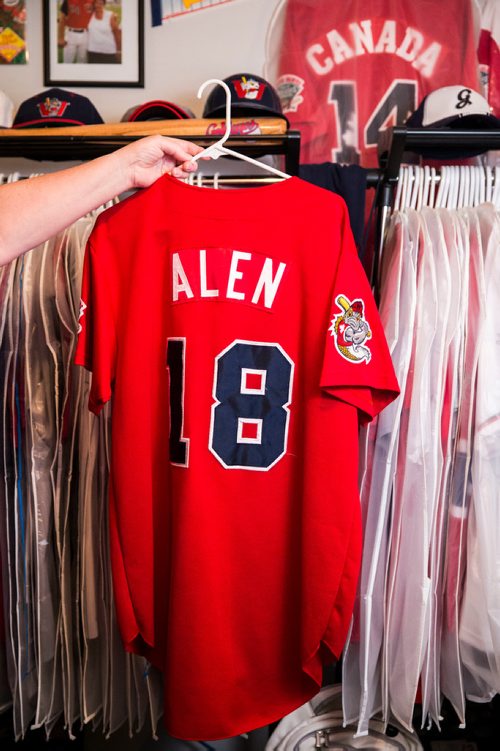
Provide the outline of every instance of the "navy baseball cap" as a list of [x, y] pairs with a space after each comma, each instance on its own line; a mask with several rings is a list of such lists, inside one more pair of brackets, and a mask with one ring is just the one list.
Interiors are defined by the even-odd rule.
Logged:
[[194, 114], [189, 109], [181, 107], [173, 103], [162, 100], [154, 100], [142, 104], [131, 107], [125, 113], [121, 119], [122, 122], [127, 121], [143, 121], [158, 120], [187, 119], [194, 118]]
[[[432, 92], [425, 97], [412, 115], [406, 120], [405, 125], [409, 127], [456, 131], [474, 129], [481, 130], [500, 129], [500, 120], [492, 114], [488, 101], [476, 91], [461, 85], [454, 85], [440, 88]], [[481, 154], [484, 149], [471, 146], [460, 145], [453, 147], [432, 146], [419, 148], [419, 153], [430, 158], [448, 159], [465, 158]]]
[[[231, 115], [235, 117], [247, 116], [276, 117], [282, 118], [288, 123], [287, 118], [283, 113], [280, 99], [276, 90], [268, 81], [252, 73], [239, 73], [223, 79], [231, 92]], [[204, 118], [224, 117], [226, 110], [226, 93], [222, 86], [217, 85], [211, 91], [205, 103], [203, 114]]]
[[102, 124], [104, 121], [93, 104], [87, 97], [59, 88], [52, 88], [36, 95], [24, 101], [19, 107], [14, 119], [12, 128], [55, 127], [85, 125]]

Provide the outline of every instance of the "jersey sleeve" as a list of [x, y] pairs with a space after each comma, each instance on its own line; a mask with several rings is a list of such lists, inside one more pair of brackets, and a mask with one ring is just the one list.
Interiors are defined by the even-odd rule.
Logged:
[[84, 367], [93, 373], [89, 400], [89, 409], [98, 414], [106, 402], [110, 399], [115, 367], [116, 341], [116, 321], [114, 301], [116, 280], [113, 276], [109, 257], [104, 244], [100, 246], [94, 239], [96, 232], [95, 228], [86, 246], [83, 271], [79, 318], [79, 334], [75, 357], [75, 363]]
[[361, 422], [370, 421], [399, 394], [399, 388], [382, 325], [367, 277], [358, 257], [349, 224], [346, 207], [343, 209], [340, 230], [340, 250], [333, 288], [328, 328], [326, 337], [320, 385], [327, 393], [356, 407], [359, 411]]

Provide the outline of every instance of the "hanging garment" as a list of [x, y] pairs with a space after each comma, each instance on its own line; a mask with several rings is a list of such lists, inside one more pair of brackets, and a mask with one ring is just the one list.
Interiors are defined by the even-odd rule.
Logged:
[[[419, 210], [405, 208], [395, 212], [390, 221], [381, 272], [381, 315], [402, 393], [364, 432], [367, 439], [362, 443], [360, 475], [364, 546], [359, 591], [345, 657], [343, 680], [345, 722], [358, 722], [357, 735], [366, 734], [370, 718], [380, 712], [387, 723], [395, 717], [410, 730], [415, 701], [421, 705], [422, 723], [440, 725], [444, 696], [451, 702], [460, 723], [465, 723], [465, 698], [486, 702], [498, 692], [498, 640], [496, 511], [495, 438], [497, 364], [495, 359], [496, 291], [499, 220], [494, 205], [479, 205], [484, 198], [495, 199], [491, 168], [442, 167], [438, 191], [431, 190], [434, 177], [428, 169], [404, 168], [397, 198], [398, 206], [421, 205]], [[405, 318], [401, 295], [404, 267], [410, 270], [414, 261], [414, 287], [408, 285], [404, 297], [408, 306], [415, 288], [415, 318]], [[405, 364], [398, 355], [403, 344], [411, 344], [411, 355]], [[396, 442], [397, 463], [393, 465], [386, 435]], [[432, 205], [455, 207], [477, 203], [479, 208], [426, 208], [428, 199]], [[385, 494], [384, 473], [388, 477], [389, 499]], [[382, 614], [376, 608], [381, 598]]]
[[[353, 625], [344, 657], [343, 671], [345, 720], [352, 722], [359, 717], [357, 734], [364, 735], [368, 732], [369, 719], [384, 708], [382, 686], [382, 653], [385, 613], [384, 591], [390, 550], [387, 529], [391, 513], [391, 501], [396, 464], [400, 416], [404, 401], [399, 397], [381, 413], [377, 420], [362, 429], [371, 447], [366, 454], [361, 454], [362, 479], [360, 485], [363, 520], [363, 554], [359, 589], [353, 620]], [[408, 333], [413, 330], [416, 301], [416, 259], [412, 257], [409, 240], [408, 220], [406, 214], [399, 214], [394, 218], [384, 251], [384, 295], [381, 301], [380, 313], [400, 389], [405, 391], [412, 340]]]
[[[460, 397], [450, 490], [449, 512], [446, 546], [446, 576], [444, 606], [445, 627], [443, 639], [448, 665], [443, 668], [443, 691], [455, 707], [458, 715], [464, 718], [462, 664], [459, 641], [460, 617], [467, 549], [467, 525], [471, 499], [470, 464], [473, 442], [473, 419], [475, 408], [475, 387], [479, 348], [483, 330], [485, 313], [484, 300], [485, 290], [483, 253], [477, 212], [469, 209], [459, 213], [468, 241], [468, 265], [466, 297], [463, 354], [463, 373]], [[447, 676], [449, 667], [456, 672], [457, 663], [461, 668], [460, 681], [452, 681], [453, 675]], [[463, 696], [457, 695], [459, 687]]]
[[[333, 162], [377, 166], [377, 149], [380, 131], [392, 125], [402, 124], [426, 94], [442, 86], [459, 84], [477, 91], [479, 87], [475, 38], [470, 0], [449, 0], [438, 5], [432, 0], [404, 3], [399, 0], [366, 0], [340, 4], [324, 0], [287, 0], [278, 70], [277, 87], [284, 111], [292, 127], [301, 131], [301, 161], [305, 163]], [[451, 46], [449, 39], [457, 40]]]
[[[498, 558], [498, 472], [499, 380], [498, 316], [494, 314], [484, 316], [483, 333], [479, 346], [474, 420], [475, 427], [471, 461], [471, 481], [472, 485], [471, 506], [467, 531], [467, 564], [459, 627], [460, 651], [464, 666], [464, 684], [468, 698], [479, 701], [487, 701], [500, 690], [500, 640]], [[484, 258], [484, 311], [495, 311], [498, 303], [500, 288], [498, 253], [500, 242], [500, 221], [490, 205], [478, 208], [478, 213]]]
[[341, 195], [347, 205], [351, 227], [356, 245], [360, 254], [364, 252], [363, 241], [365, 222], [365, 211], [367, 184], [367, 171], [355, 165], [345, 166], [329, 163], [312, 165], [302, 165], [299, 170], [299, 175], [303, 180]]
[[115, 618], [110, 572], [107, 509], [107, 486], [109, 471], [109, 407], [97, 418], [87, 410], [91, 374], [73, 364], [77, 335], [84, 247], [94, 219], [84, 218], [46, 243], [0, 269], [0, 377], [3, 409], [0, 433], [2, 477], [0, 515], [0, 550], [5, 641], [5, 651], [0, 651], [0, 700], [2, 709], [12, 707], [14, 737], [21, 739], [31, 727], [42, 727], [49, 737], [55, 725], [63, 721], [70, 738], [83, 720], [107, 735], [127, 723], [130, 734], [141, 730], [149, 716], [154, 734], [161, 702], [161, 687], [153, 668], [148, 667], [144, 659], [124, 652]]
[[85, 260], [77, 362], [93, 370], [90, 406], [97, 413], [112, 395], [112, 441], [110, 515], [114, 588], [121, 634], [128, 649], [146, 654], [164, 673], [166, 726], [174, 736], [189, 739], [232, 736], [275, 720], [313, 695], [322, 681], [322, 662], [340, 657], [354, 599], [360, 551], [357, 469], [358, 422], [369, 420], [394, 398], [398, 389], [378, 314], [350, 232], [345, 204], [339, 197], [294, 178], [257, 189], [219, 191], [189, 186], [167, 176], [97, 219]]
[[437, 724], [441, 715], [441, 699], [439, 687], [439, 665], [437, 657], [439, 639], [437, 633], [439, 614], [439, 594], [437, 587], [441, 561], [438, 555], [437, 538], [435, 534], [439, 516], [440, 487], [443, 468], [443, 458], [441, 432], [441, 415], [443, 407], [448, 336], [449, 316], [452, 292], [450, 267], [442, 227], [436, 212], [424, 207], [420, 213], [426, 230], [427, 244], [425, 251], [431, 255], [434, 261], [436, 296], [440, 303], [435, 306], [436, 314], [435, 334], [431, 349], [429, 363], [429, 379], [430, 383], [429, 400], [426, 407], [430, 416], [429, 429], [429, 449], [425, 468], [429, 502], [424, 537], [427, 548], [427, 565], [429, 573], [430, 587], [426, 625], [427, 633], [423, 634], [424, 654], [421, 676], [422, 710], [424, 716], [430, 715]]
[[500, 118], [500, 8], [497, 0], [485, 0], [481, 3], [480, 24], [481, 28], [478, 49], [478, 55], [484, 92], [491, 106], [494, 115]]

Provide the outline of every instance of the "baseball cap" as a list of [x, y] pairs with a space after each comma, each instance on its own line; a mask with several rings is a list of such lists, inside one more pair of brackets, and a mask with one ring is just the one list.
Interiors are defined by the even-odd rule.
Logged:
[[0, 127], [5, 128], [10, 128], [12, 124], [14, 112], [14, 105], [10, 98], [2, 91], [0, 91]]
[[[277, 92], [268, 81], [252, 73], [238, 73], [223, 79], [231, 92], [231, 115], [237, 117], [250, 115], [257, 116], [272, 116], [282, 118], [288, 123], [287, 117], [283, 114], [281, 103]], [[205, 103], [203, 114], [203, 118], [224, 117], [226, 110], [226, 93], [222, 86], [217, 85], [211, 91]]]
[[[477, 92], [467, 87], [460, 85], [453, 85], [440, 88], [430, 93], [423, 99], [414, 113], [406, 120], [405, 125], [409, 127], [413, 127], [456, 131], [474, 129], [482, 130], [500, 129], [500, 120], [491, 114], [490, 106], [487, 100]], [[447, 147], [444, 152], [442, 146], [426, 146], [419, 150], [420, 154], [434, 158], [465, 158], [482, 153], [483, 149], [471, 146], [459, 145], [455, 147]]]
[[142, 104], [133, 106], [127, 110], [121, 119], [122, 122], [129, 121], [169, 120], [176, 119], [185, 119], [194, 118], [194, 114], [189, 109], [181, 107], [171, 102], [160, 100], [154, 100]]
[[104, 121], [93, 104], [87, 97], [59, 88], [51, 88], [36, 95], [26, 100], [20, 105], [13, 122], [12, 128], [56, 127], [78, 125], [102, 124]]

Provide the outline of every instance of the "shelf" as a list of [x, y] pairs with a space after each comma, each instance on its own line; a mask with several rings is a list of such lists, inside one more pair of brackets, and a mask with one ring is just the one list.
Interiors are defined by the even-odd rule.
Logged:
[[[164, 122], [134, 123], [138, 128], [130, 129], [131, 124], [116, 124], [119, 129], [129, 131], [121, 133], [110, 132], [117, 128], [96, 126], [26, 130], [21, 131], [12, 129], [0, 131], [0, 157], [22, 157], [41, 161], [48, 160], [52, 161], [87, 160], [115, 151], [125, 145], [146, 135], [157, 133], [195, 142], [204, 148], [218, 141], [221, 135], [210, 135], [206, 132], [212, 121], [196, 121], [203, 126], [194, 127], [194, 121], [167, 121], [167, 128]], [[285, 170], [288, 174], [297, 175], [299, 168], [300, 144], [300, 133], [296, 131], [283, 131], [286, 126], [283, 120], [271, 119], [267, 122], [263, 119], [256, 121], [262, 133], [242, 135], [231, 135], [226, 144], [230, 148], [255, 158], [267, 155], [283, 155], [285, 159]], [[236, 128], [239, 121], [232, 121]]]

